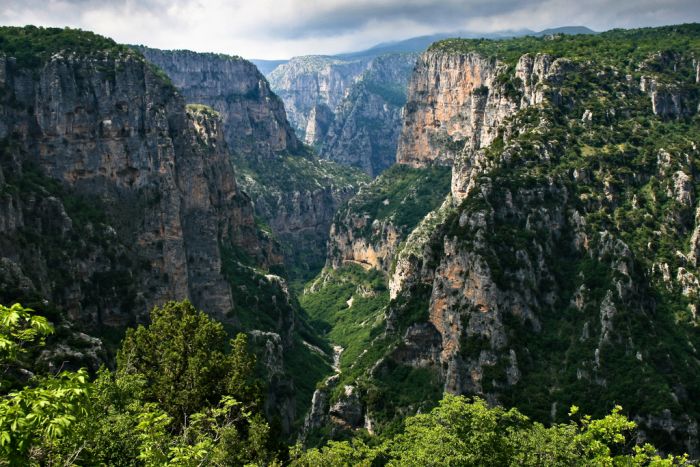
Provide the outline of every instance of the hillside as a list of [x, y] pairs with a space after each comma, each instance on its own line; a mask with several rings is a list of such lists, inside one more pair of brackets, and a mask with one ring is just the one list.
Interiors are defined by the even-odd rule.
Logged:
[[266, 79], [252, 63], [239, 57], [184, 51], [169, 51], [138, 47], [148, 60], [162, 69], [182, 93], [187, 102], [211, 106], [221, 114], [223, 133], [233, 158], [238, 184], [252, 199], [261, 228], [270, 232], [281, 245], [287, 275], [294, 280], [305, 280], [315, 275], [322, 267], [325, 259], [323, 253], [334, 211], [367, 179], [359, 171], [320, 159], [297, 138], [287, 119], [287, 112], [282, 101], [270, 88]]
[[[47, 348], [27, 363], [28, 368], [67, 368], [113, 366], [115, 351], [127, 327], [148, 321], [149, 310], [170, 300], [188, 300], [225, 324], [230, 333], [242, 329], [256, 336], [250, 342], [269, 354], [260, 370], [268, 381], [269, 414], [278, 418], [282, 430], [288, 433], [300, 415], [296, 412], [297, 392], [301, 416], [313, 390], [313, 377], [320, 378], [329, 364], [306, 346], [304, 341], [318, 342], [282, 278], [284, 258], [280, 248], [255, 218], [253, 201], [240, 188], [220, 113], [204, 105], [188, 105], [167, 76], [139, 53], [94, 34], [76, 29], [0, 28], [0, 232], [0, 302], [9, 304], [20, 302], [51, 320], [59, 329]], [[261, 114], [274, 115], [275, 103], [260, 99], [253, 103]], [[32, 373], [19, 373], [18, 378], [28, 378]]]
[[[370, 280], [389, 290], [389, 298], [362, 312], [373, 319], [365, 353], [341, 366], [340, 378], [327, 387], [329, 405], [311, 414], [311, 437], [371, 426], [373, 431], [394, 430], [400, 414], [431, 408], [442, 392], [482, 396], [491, 402], [517, 407], [538, 421], [553, 422], [567, 420], [566, 408], [574, 403], [599, 416], [618, 402], [641, 424], [643, 433], [665, 449], [697, 452], [698, 340], [696, 309], [698, 297], [698, 126], [700, 31], [698, 24], [638, 30], [616, 30], [596, 35], [531, 37], [503, 40], [445, 40], [432, 45], [420, 58], [410, 82], [396, 161], [422, 171], [437, 166], [452, 168], [451, 192], [411, 232], [398, 237], [382, 235], [383, 215], [351, 200], [349, 210], [336, 219], [331, 244], [339, 245], [330, 258], [356, 258], [359, 245], [372, 245], [373, 260], [362, 260]], [[310, 285], [301, 301], [314, 302], [340, 292], [338, 304], [321, 315], [327, 324], [338, 320], [365, 289], [341, 291], [340, 284], [324, 279], [324, 286]], [[344, 277], [348, 266], [332, 259], [323, 277]], [[370, 184], [391, 193], [391, 177], [403, 184], [399, 171]], [[341, 340], [333, 325], [327, 335]]]

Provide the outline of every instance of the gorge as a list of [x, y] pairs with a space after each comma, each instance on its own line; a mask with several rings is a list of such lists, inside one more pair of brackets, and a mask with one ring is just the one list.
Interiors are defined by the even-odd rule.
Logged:
[[[11, 372], [16, 384], [28, 384], [30, 374], [105, 365], [121, 374], [125, 348], [119, 346], [127, 328], [151, 323], [149, 310], [185, 299], [219, 323], [228, 335], [245, 334], [263, 396], [248, 409], [270, 424], [266, 447], [294, 465], [323, 465], [279, 446], [300, 442], [309, 457], [342, 446], [347, 465], [404, 459], [382, 442], [413, 427], [407, 418], [445, 411], [451, 395], [475, 397], [478, 410], [514, 407], [530, 421], [554, 428], [566, 426], [578, 407], [600, 420], [619, 404], [638, 427], [629, 445], [650, 441], [658, 451], [699, 457], [700, 370], [698, 322], [700, 233], [700, 25], [691, 24], [588, 34], [552, 33], [500, 39], [440, 39], [421, 51], [387, 51], [366, 57], [296, 57], [262, 75], [252, 62], [236, 56], [122, 45], [88, 32], [68, 29], [0, 27], [0, 304], [23, 303], [57, 328], [41, 351], [30, 351]], [[139, 341], [128, 332], [126, 343]]]

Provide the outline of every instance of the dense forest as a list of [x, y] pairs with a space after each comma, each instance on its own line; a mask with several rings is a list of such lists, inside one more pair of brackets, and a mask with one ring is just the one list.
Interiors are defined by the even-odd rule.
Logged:
[[320, 449], [304, 450], [300, 444], [287, 446], [261, 412], [262, 388], [254, 373], [255, 357], [248, 351], [245, 333], [229, 340], [222, 325], [186, 302], [170, 302], [151, 311], [151, 323], [128, 331], [119, 349], [116, 371], [101, 369], [93, 378], [84, 370], [33, 376], [31, 384], [20, 388], [7, 379], [26, 354], [34, 351], [54, 329], [46, 319], [18, 304], [0, 307], [0, 359], [4, 397], [0, 403], [0, 448], [6, 465], [162, 465], [185, 466], [273, 465], [324, 466], [353, 465], [570, 465], [578, 463], [601, 465], [681, 465], [688, 457], [659, 457], [651, 444], [636, 445], [633, 441], [635, 424], [626, 418], [621, 407], [615, 407], [609, 415], [599, 420], [578, 413], [578, 407], [570, 407], [571, 422], [548, 427], [534, 423], [515, 409], [491, 408], [481, 399], [447, 395], [431, 412], [406, 418], [404, 429], [393, 435], [367, 438], [361, 435], [350, 441], [333, 442]]

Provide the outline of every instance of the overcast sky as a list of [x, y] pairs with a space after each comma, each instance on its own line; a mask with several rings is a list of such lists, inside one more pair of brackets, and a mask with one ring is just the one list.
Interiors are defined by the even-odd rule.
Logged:
[[185, 48], [198, 51], [210, 51], [241, 55], [247, 58], [288, 58], [295, 55], [324, 54], [361, 50], [377, 43], [439, 32], [464, 31], [485, 32], [527, 28], [535, 30], [567, 25], [584, 25], [598, 31], [618, 27], [652, 26], [688, 22], [700, 22], [700, 0], [347, 0], [13, 0], [0, 0], [0, 23], [6, 25], [21, 25], [70, 26], [95, 31], [123, 43], [140, 44], [161, 48]]

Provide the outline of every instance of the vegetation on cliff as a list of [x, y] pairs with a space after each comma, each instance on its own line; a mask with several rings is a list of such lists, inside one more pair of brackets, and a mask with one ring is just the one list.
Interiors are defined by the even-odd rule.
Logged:
[[297, 289], [306, 281], [318, 274], [325, 262], [325, 246], [330, 222], [339, 206], [363, 184], [369, 181], [369, 177], [357, 169], [341, 165], [331, 161], [317, 159], [311, 148], [306, 147], [301, 154], [284, 154], [273, 158], [259, 159], [236, 157], [236, 166], [241, 188], [255, 200], [257, 211], [262, 219], [270, 223], [271, 230], [281, 243], [285, 257], [286, 274]]
[[32, 26], [20, 27], [13, 27], [1, 26], [0, 31], [0, 51], [9, 57], [14, 57], [18, 66], [29, 68], [38, 68], [53, 55], [59, 52], [65, 52], [83, 56], [96, 56], [101, 53], [129, 53], [129, 48], [103, 36], [91, 32], [68, 28], [48, 28]]
[[[385, 305], [386, 329], [366, 345], [376, 358], [354, 379], [341, 379], [360, 388], [363, 409], [375, 432], [394, 433], [405, 415], [427, 407], [405, 398], [408, 385], [397, 392], [401, 375], [413, 371], [434, 372], [422, 380], [435, 388], [468, 395], [482, 395], [544, 423], [566, 423], [565, 408], [578, 403], [599, 418], [618, 402], [638, 421], [644, 435], [666, 451], [697, 449], [693, 427], [700, 416], [697, 348], [698, 252], [699, 141], [698, 24], [629, 31], [613, 31], [593, 36], [532, 37], [498, 41], [453, 39], [435, 44], [427, 54], [455, 55], [474, 53], [492, 59], [497, 78], [488, 86], [475, 88], [475, 98], [512, 99], [512, 112], [495, 131], [497, 136], [488, 147], [467, 148], [455, 159], [452, 181], [455, 196], [422, 223], [398, 251], [400, 267], [390, 286], [397, 297]], [[381, 204], [381, 195], [369, 197], [365, 207], [362, 194], [379, 191], [381, 177], [347, 204], [368, 215], [364, 227], [389, 216], [392, 203]], [[353, 229], [359, 241], [372, 239], [373, 231], [346, 222], [336, 230]], [[516, 76], [537, 60], [542, 66], [530, 82]], [[326, 436], [342, 438], [343, 424], [325, 431]], [[421, 191], [420, 181], [415, 180], [410, 190]], [[395, 190], [388, 178], [387, 192]]]
[[622, 412], [622, 407], [616, 406], [611, 413], [600, 419], [579, 415], [577, 407], [573, 406], [569, 414], [573, 421], [548, 427], [532, 421], [515, 409], [490, 408], [484, 400], [477, 398], [470, 400], [461, 396], [446, 395], [434, 409], [428, 413], [406, 417], [405, 428], [395, 435], [376, 438], [356, 438], [351, 441], [331, 442], [323, 448], [294, 453], [291, 465], [307, 467], [349, 465], [426, 466], [544, 466], [599, 465], [647, 465], [662, 466], [685, 465], [688, 456], [671, 456], [664, 458], [656, 454], [653, 446], [649, 444], [638, 445], [633, 442], [635, 423], [628, 420]]
[[[479, 39], [447, 39], [436, 42], [429, 47], [427, 51], [460, 54], [473, 52], [485, 57], [502, 61], [510, 65], [515, 65], [520, 57], [525, 54], [549, 54], [556, 57], [564, 57], [576, 61], [592, 61], [602, 65], [634, 69], [651, 55], [661, 51], [668, 53], [683, 55], [700, 48], [700, 24], [685, 24], [652, 28], [634, 29], [616, 29], [597, 34], [539, 36], [529, 36], [505, 40]], [[669, 69], [659, 69], [665, 73], [669, 73]]]
[[[598, 421], [584, 415], [576, 422], [545, 428], [512, 409], [490, 408], [480, 398], [473, 401], [447, 395], [432, 412], [407, 418], [406, 428], [394, 436], [329, 444], [321, 450], [313, 449], [304, 452], [297, 446], [288, 453], [287, 448], [275, 443], [275, 435], [261, 413], [262, 396], [260, 384], [254, 377], [255, 358], [247, 351], [247, 337], [241, 333], [226, 346], [223, 327], [187, 302], [171, 302], [152, 311], [150, 325], [130, 330], [122, 345], [116, 372], [102, 370], [92, 379], [83, 370], [33, 378], [23, 390], [8, 392], [0, 385], [0, 450], [4, 455], [0, 465], [104, 464], [109, 465], [279, 465], [284, 459], [295, 465], [519, 465], [569, 465], [586, 460], [599, 464], [680, 465], [686, 458], [660, 458], [651, 444], [635, 445], [630, 443], [635, 424], [622, 415], [620, 406]], [[11, 364], [25, 346], [41, 345], [40, 339], [54, 331], [48, 322], [20, 305], [0, 306], [0, 366]]]

